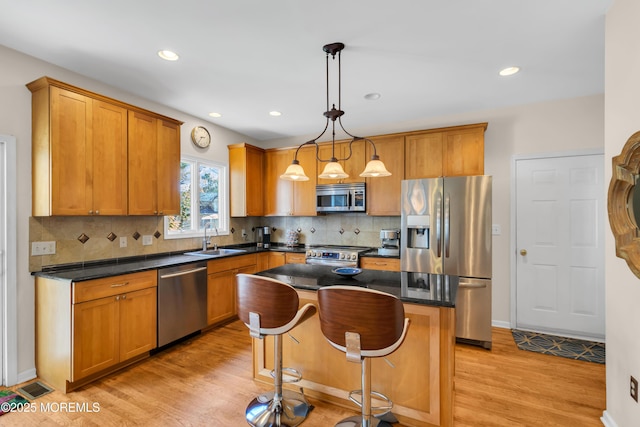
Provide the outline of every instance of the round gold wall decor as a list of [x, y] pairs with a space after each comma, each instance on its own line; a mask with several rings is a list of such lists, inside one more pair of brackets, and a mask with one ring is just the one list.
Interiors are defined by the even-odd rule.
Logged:
[[627, 141], [620, 154], [612, 159], [612, 176], [608, 192], [608, 211], [609, 221], [615, 240], [617, 256], [624, 259], [633, 273], [640, 278], [640, 227], [640, 186], [635, 185], [640, 181], [640, 131], [633, 134]]

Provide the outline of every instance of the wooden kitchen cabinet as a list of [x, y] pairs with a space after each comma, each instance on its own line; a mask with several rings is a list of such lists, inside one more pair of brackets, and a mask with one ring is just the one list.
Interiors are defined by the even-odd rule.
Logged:
[[79, 282], [72, 282], [41, 277], [36, 277], [36, 366], [39, 377], [63, 392], [67, 392], [107, 374], [148, 356], [150, 350], [156, 348], [157, 340], [157, 271], [148, 271]]
[[249, 254], [208, 261], [207, 266], [208, 279], [207, 280], [207, 313], [208, 325], [212, 325], [237, 317], [236, 300], [236, 275], [241, 273], [252, 274], [257, 271], [257, 254]]
[[286, 253], [285, 254], [285, 263], [287, 264], [296, 263], [301, 264], [305, 264], [306, 262], [306, 254], [304, 253], [298, 253], [288, 252]]
[[180, 124], [137, 111], [129, 111], [128, 154], [128, 166], [129, 172], [128, 189], [129, 215], [175, 215], [180, 213]]
[[180, 126], [182, 122], [43, 76], [27, 85], [32, 94], [32, 216], [133, 215], [175, 214], [179, 212]]
[[265, 195], [265, 216], [316, 216], [316, 206], [315, 189], [317, 181], [315, 146], [302, 147], [298, 152], [297, 158], [310, 180], [297, 182], [280, 179], [280, 175], [282, 175], [293, 160], [297, 149], [281, 149], [269, 150], [265, 151], [265, 185], [264, 189]]
[[448, 176], [482, 175], [484, 171], [484, 133], [488, 123], [480, 123], [478, 124], [439, 129], [417, 133], [412, 133], [405, 136], [405, 160], [406, 168], [405, 179], [415, 179]]
[[400, 259], [392, 258], [370, 257], [360, 257], [360, 267], [364, 269], [380, 270], [395, 271], [400, 271]]
[[[366, 196], [367, 214], [373, 216], [399, 216], [401, 213], [400, 198], [401, 188], [401, 182], [404, 178], [404, 165], [405, 161], [404, 148], [404, 135], [399, 135], [379, 136], [369, 138], [374, 142], [378, 156], [392, 176], [366, 178]], [[373, 147], [369, 143], [366, 148], [367, 158], [371, 158], [373, 154]]]
[[235, 217], [260, 216], [264, 215], [264, 194], [263, 185], [264, 163], [264, 150], [245, 143], [228, 145], [229, 159], [230, 183], [230, 216]]
[[32, 186], [33, 190], [32, 211], [33, 216], [67, 215], [127, 215], [127, 110], [121, 106], [76, 91], [64, 84], [48, 78], [42, 78], [27, 85], [32, 92]]
[[[326, 179], [318, 178], [317, 183], [320, 184], [346, 183], [365, 182], [365, 178], [358, 176], [364, 171], [367, 160], [366, 155], [366, 148], [367, 142], [363, 140], [356, 141], [349, 147], [350, 140], [344, 141], [336, 142], [335, 147], [335, 155], [337, 159], [345, 158], [351, 154], [351, 156], [347, 161], [343, 160], [339, 161], [345, 172], [350, 176], [342, 179]], [[332, 156], [332, 143], [323, 143], [319, 144], [318, 155], [322, 160], [329, 160]], [[328, 162], [323, 162], [317, 161], [317, 173], [321, 174]]]

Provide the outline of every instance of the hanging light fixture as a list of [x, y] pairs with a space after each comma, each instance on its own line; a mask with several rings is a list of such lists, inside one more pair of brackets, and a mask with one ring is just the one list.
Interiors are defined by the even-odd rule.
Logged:
[[[337, 179], [346, 178], [349, 176], [344, 170], [339, 161], [346, 161], [351, 157], [352, 153], [351, 145], [355, 142], [360, 140], [364, 140], [370, 143], [373, 149], [373, 154], [365, 169], [360, 175], [362, 177], [382, 177], [391, 175], [377, 154], [375, 145], [371, 139], [354, 136], [345, 130], [341, 122], [341, 116], [345, 114], [341, 109], [341, 65], [340, 60], [341, 52], [345, 46], [342, 42], [324, 45], [323, 50], [326, 54], [326, 110], [323, 114], [326, 118], [326, 124], [322, 133], [315, 138], [300, 145], [295, 152], [294, 159], [285, 172], [280, 178], [293, 181], [305, 181], [310, 179], [305, 175], [304, 171], [297, 158], [298, 152], [303, 146], [314, 144], [316, 147], [316, 159], [321, 162], [328, 162], [323, 171], [318, 177], [328, 179]], [[329, 110], [329, 55], [334, 61], [337, 53], [338, 59], [338, 107], [336, 107], [335, 102]], [[349, 154], [343, 158], [337, 158], [335, 154], [335, 124], [336, 120], [343, 131], [353, 139], [349, 143]], [[330, 120], [332, 125], [332, 154], [330, 159], [321, 159], [318, 155], [318, 145], [317, 140], [322, 137], [329, 127]]]

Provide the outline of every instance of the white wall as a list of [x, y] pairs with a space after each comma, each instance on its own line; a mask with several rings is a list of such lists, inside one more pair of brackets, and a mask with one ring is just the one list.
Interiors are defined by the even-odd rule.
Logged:
[[[602, 94], [586, 97], [455, 115], [394, 124], [354, 130], [348, 128], [348, 119], [343, 122], [349, 133], [364, 136], [481, 122], [489, 122], [485, 137], [485, 174], [493, 176], [493, 223], [501, 226], [502, 235], [493, 237], [493, 309], [492, 317], [494, 325], [508, 327], [510, 323], [510, 266], [511, 184], [510, 180], [512, 157], [516, 155], [590, 149], [602, 149], [604, 144], [604, 100]], [[295, 146], [318, 135], [269, 141], [269, 147]]]
[[15, 136], [17, 141], [18, 182], [17, 225], [17, 253], [18, 361], [18, 382], [32, 378], [35, 374], [34, 349], [34, 281], [29, 272], [28, 262], [30, 254], [28, 220], [31, 214], [31, 93], [24, 85], [45, 75], [64, 82], [147, 109], [185, 122], [181, 129], [181, 148], [183, 154], [197, 154], [190, 140], [190, 131], [196, 125], [204, 125], [212, 132], [212, 142], [206, 151], [199, 151], [199, 156], [222, 162], [228, 163], [227, 145], [240, 142], [257, 143], [252, 139], [183, 113], [118, 90], [109, 86], [23, 54], [0, 45], [0, 55], [2, 62], [0, 69], [0, 134], [7, 134]]
[[[607, 226], [606, 255], [606, 309], [607, 313], [606, 336], [606, 388], [607, 408], [604, 418], [609, 426], [637, 426], [640, 421], [640, 405], [629, 396], [630, 374], [640, 380], [640, 311], [640, 280], [632, 274], [625, 261], [615, 256], [615, 243], [611, 230]], [[640, 65], [638, 53], [640, 49], [640, 39], [637, 32], [637, 24], [640, 19], [640, 3], [636, 0], [616, 0], [606, 16], [605, 71], [605, 173], [607, 186], [611, 178], [611, 158], [619, 154], [628, 138], [640, 128], [640, 111], [638, 104], [640, 93]]]

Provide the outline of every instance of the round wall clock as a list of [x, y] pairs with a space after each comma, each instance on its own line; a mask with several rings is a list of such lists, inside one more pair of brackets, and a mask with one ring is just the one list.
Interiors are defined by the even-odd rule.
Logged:
[[192, 129], [191, 138], [194, 144], [201, 148], [205, 148], [209, 146], [211, 141], [211, 137], [209, 131], [205, 127], [197, 126]]

